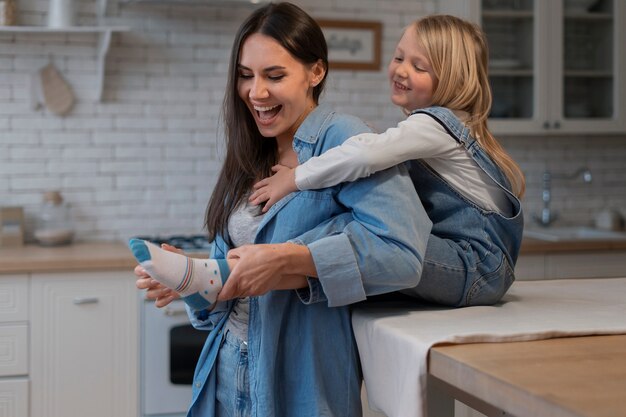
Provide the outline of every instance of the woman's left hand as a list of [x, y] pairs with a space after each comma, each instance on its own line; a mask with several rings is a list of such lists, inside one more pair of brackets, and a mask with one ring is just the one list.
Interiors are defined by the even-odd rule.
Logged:
[[246, 245], [230, 250], [227, 255], [227, 259], [236, 259], [237, 263], [231, 272], [227, 281], [218, 295], [218, 301], [249, 296], [258, 296], [277, 289], [293, 289], [307, 286], [306, 276], [302, 275], [284, 274], [287, 261], [285, 254], [286, 244], [258, 244], [256, 245]]

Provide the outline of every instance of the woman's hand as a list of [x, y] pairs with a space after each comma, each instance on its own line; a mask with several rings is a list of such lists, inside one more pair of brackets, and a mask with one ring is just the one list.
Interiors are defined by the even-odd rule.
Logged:
[[[180, 298], [179, 294], [163, 285], [157, 281], [153, 279], [141, 265], [137, 265], [134, 269], [134, 273], [137, 277], [136, 283], [136, 287], [141, 290], [146, 290], [146, 299], [155, 300], [155, 306], [161, 308], [166, 306], [176, 299]], [[162, 244], [161, 247], [165, 250], [178, 253], [183, 254], [183, 251], [167, 244]]]
[[[248, 296], [258, 296], [273, 290], [302, 288], [307, 286], [306, 276], [297, 270], [291, 269], [290, 262], [296, 258], [290, 257], [291, 249], [299, 251], [304, 250], [310, 256], [307, 248], [288, 243], [286, 244], [266, 244], [246, 245], [230, 250], [227, 255], [227, 259], [236, 259], [237, 262], [218, 296], [219, 301]], [[287, 270], [291, 273], [283, 273]]]
[[261, 211], [266, 212], [278, 201], [290, 193], [298, 190], [295, 181], [295, 168], [290, 168], [283, 165], [275, 165], [270, 169], [275, 173], [270, 177], [266, 178], [256, 183], [253, 187], [254, 191], [249, 198], [250, 204], [257, 205], [266, 202]]

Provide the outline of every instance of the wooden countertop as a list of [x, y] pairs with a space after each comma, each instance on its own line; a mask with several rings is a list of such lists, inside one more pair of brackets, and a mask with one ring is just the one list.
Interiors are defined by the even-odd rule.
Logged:
[[626, 415], [626, 335], [609, 336], [571, 337], [536, 341], [505, 343], [489, 343], [437, 346], [430, 349], [429, 373], [440, 380], [509, 414], [521, 417], [547, 416], [562, 417], [609, 417]]
[[[136, 264], [135, 260], [125, 244], [121, 242], [85, 242], [57, 247], [44, 247], [36, 245], [28, 245], [12, 248], [0, 248], [0, 274], [17, 273], [74, 271], [79, 270], [92, 270], [133, 269]], [[625, 251], [626, 251], [626, 241], [573, 241], [551, 242], [528, 238], [524, 238], [521, 249], [521, 254], [535, 254], [561, 252]]]
[[95, 270], [122, 270], [126, 269], [130, 271], [135, 267], [137, 263], [127, 246], [120, 242], [91, 242], [89, 243], [75, 243], [70, 245], [54, 247], [45, 247], [34, 245], [26, 245], [22, 247], [8, 248], [0, 248], [0, 274], [43, 272], [58, 272], [84, 270], [88, 271]]
[[529, 254], [554, 253], [557, 252], [587, 252], [610, 251], [626, 251], [626, 241], [606, 240], [577, 240], [553, 242], [530, 238], [523, 238], [520, 255]]

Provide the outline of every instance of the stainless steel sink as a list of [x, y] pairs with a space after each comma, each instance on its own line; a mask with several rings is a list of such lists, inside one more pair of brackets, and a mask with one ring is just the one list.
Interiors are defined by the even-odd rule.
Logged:
[[586, 227], [556, 227], [554, 228], [525, 230], [524, 235], [525, 237], [548, 241], [564, 241], [581, 240], [585, 241], [594, 240], [626, 240], [626, 233], [597, 229]]

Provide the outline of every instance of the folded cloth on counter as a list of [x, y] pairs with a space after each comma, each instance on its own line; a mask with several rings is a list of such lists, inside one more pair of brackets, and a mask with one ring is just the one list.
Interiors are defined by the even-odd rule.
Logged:
[[516, 282], [498, 305], [452, 309], [404, 303], [364, 303], [354, 307], [352, 320], [355, 337], [358, 345], [370, 407], [391, 417], [421, 417], [426, 415], [426, 387], [428, 351], [434, 345], [444, 343], [506, 342], [535, 340], [569, 336], [612, 334], [626, 334], [626, 278], [609, 278], [605, 279], [583, 279]]

